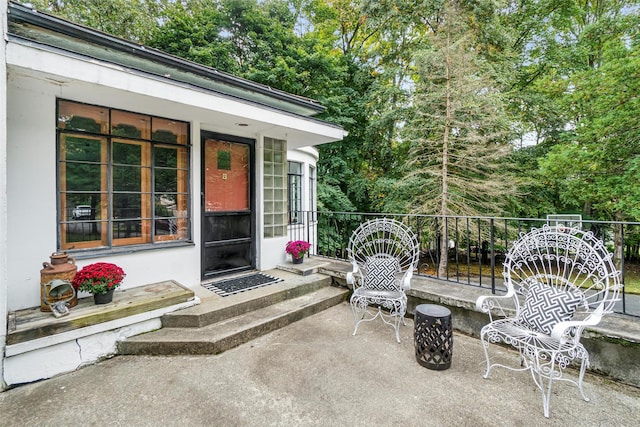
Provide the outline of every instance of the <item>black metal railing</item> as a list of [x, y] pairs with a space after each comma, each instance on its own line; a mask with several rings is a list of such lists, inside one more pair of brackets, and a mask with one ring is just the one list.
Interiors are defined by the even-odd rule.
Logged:
[[[554, 224], [563, 220], [517, 218], [450, 216], [444, 217], [438, 216], [403, 214], [378, 214], [370, 213], [307, 211], [302, 213], [300, 221], [289, 226], [289, 239], [294, 240], [306, 240], [312, 244], [311, 254], [334, 259], [347, 260], [346, 250], [351, 234], [364, 221], [378, 217], [394, 218], [406, 224], [417, 234], [420, 244], [420, 258], [417, 274], [435, 277], [459, 284], [489, 288], [493, 294], [502, 290], [502, 262], [509, 246], [521, 233], [548, 223]], [[622, 273], [622, 284], [632, 283], [634, 289], [640, 288], [636, 283], [640, 283], [640, 222], [607, 222], [573, 219], [569, 225], [578, 225], [583, 229], [593, 231], [614, 255], [614, 261]], [[621, 300], [616, 307], [617, 312], [640, 317], [640, 295], [626, 291], [626, 285], [621, 294]], [[438, 269], [443, 252], [440, 243], [444, 241], [447, 246], [447, 269], [440, 275]], [[446, 231], [445, 240], [440, 237], [441, 229]], [[443, 220], [446, 227], [440, 227]]]

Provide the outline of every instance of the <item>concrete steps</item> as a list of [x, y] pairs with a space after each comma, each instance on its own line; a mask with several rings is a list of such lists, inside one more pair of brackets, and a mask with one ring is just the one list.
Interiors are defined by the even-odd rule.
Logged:
[[132, 355], [177, 355], [216, 354], [220, 353], [340, 303], [346, 299], [349, 292], [346, 288], [331, 287], [331, 278], [320, 274], [314, 274], [303, 279], [286, 280], [281, 283], [223, 298], [214, 298], [197, 306], [165, 315], [162, 319], [163, 329], [132, 337], [118, 343], [118, 353]]
[[332, 283], [331, 277], [324, 275], [316, 274], [306, 277], [301, 277], [295, 274], [282, 273], [283, 282], [246, 292], [240, 293], [226, 297], [216, 297], [212, 299], [203, 298], [203, 303], [190, 309], [173, 312], [168, 314], [162, 318], [162, 326], [170, 328], [199, 328], [233, 317], [254, 311], [289, 299], [298, 297], [331, 285]]

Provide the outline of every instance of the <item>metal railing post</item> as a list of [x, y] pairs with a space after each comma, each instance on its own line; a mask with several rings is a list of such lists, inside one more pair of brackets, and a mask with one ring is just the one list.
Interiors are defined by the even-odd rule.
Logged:
[[492, 294], [495, 294], [495, 240], [494, 221], [493, 217], [490, 220], [490, 247], [491, 255], [490, 259], [491, 267], [491, 290]]

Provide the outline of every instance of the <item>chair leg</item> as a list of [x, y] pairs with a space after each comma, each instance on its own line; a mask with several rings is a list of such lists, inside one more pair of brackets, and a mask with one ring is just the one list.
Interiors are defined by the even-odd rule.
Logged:
[[[356, 299], [350, 301], [354, 315], [354, 330], [352, 335], [356, 335], [360, 322], [367, 322], [375, 320], [378, 316], [384, 319], [381, 310], [380, 306], [374, 316], [368, 310], [369, 305], [367, 299], [361, 298], [363, 299]], [[369, 314], [369, 317], [366, 315]]]
[[586, 356], [581, 359], [579, 379], [577, 384], [581, 395], [583, 399], [584, 400], [588, 402], [591, 400], [585, 395], [583, 388], [583, 380], [585, 372], [589, 365], [589, 361], [588, 354], [584, 354]]
[[406, 301], [404, 302], [401, 301], [394, 304], [394, 312], [391, 314], [395, 317], [394, 326], [396, 334], [396, 339], [398, 343], [400, 343], [400, 339], [399, 335], [400, 325], [402, 322], [402, 325], [406, 326], [405, 318], [406, 310]]
[[378, 312], [374, 318], [379, 316], [385, 324], [392, 326], [394, 328], [397, 342], [400, 343], [399, 331], [400, 329], [400, 324], [404, 322], [404, 313], [402, 305], [398, 306], [394, 303], [391, 307], [388, 308], [389, 312], [388, 314], [383, 313], [382, 307], [378, 306]]
[[401, 320], [403, 324], [404, 322], [404, 316], [400, 316], [400, 313], [397, 313], [395, 316], [394, 326], [395, 330], [396, 339], [399, 344], [400, 342], [400, 340], [399, 333], [400, 326]]
[[367, 305], [365, 303], [364, 307], [359, 301], [352, 301], [350, 302], [354, 316], [354, 330], [352, 335], [356, 335], [360, 322], [363, 321], [366, 314]]
[[541, 392], [542, 393], [543, 407], [543, 411], [545, 418], [549, 418], [549, 411], [552, 385], [553, 381], [556, 376], [555, 369], [556, 369], [555, 354], [552, 354], [548, 363], [547, 361], [547, 366], [541, 366], [538, 354], [534, 354], [530, 360], [530, 371], [534, 382]]
[[481, 331], [481, 335], [480, 337], [485, 356], [486, 362], [485, 375], [484, 373], [483, 378], [488, 379], [491, 368], [490, 357], [489, 358], [488, 348], [490, 344], [488, 340], [487, 338], [486, 340], [486, 332], [483, 327]]

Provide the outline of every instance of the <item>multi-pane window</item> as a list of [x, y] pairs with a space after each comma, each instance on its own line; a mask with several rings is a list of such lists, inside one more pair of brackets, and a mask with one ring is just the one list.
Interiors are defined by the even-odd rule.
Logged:
[[286, 188], [285, 184], [286, 176], [286, 141], [265, 137], [264, 140], [264, 159], [263, 163], [264, 171], [264, 238], [285, 236], [287, 232]]
[[148, 245], [167, 241], [186, 240], [190, 238], [188, 205], [189, 195], [189, 124], [185, 122], [58, 99], [57, 130], [58, 152], [58, 165], [59, 247], [64, 250], [106, 248], [128, 245]]
[[302, 180], [303, 176], [302, 171], [302, 163], [288, 161], [288, 173], [287, 177], [288, 187], [288, 220], [289, 224], [296, 224], [302, 222]]

